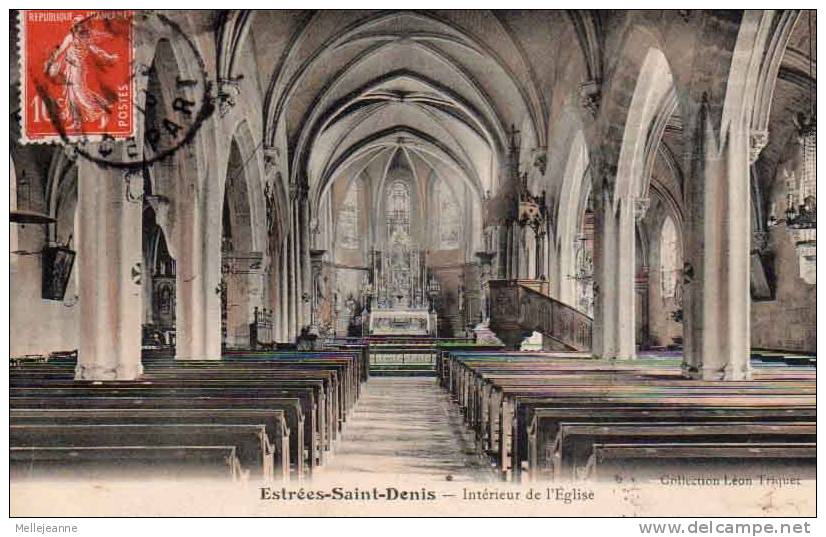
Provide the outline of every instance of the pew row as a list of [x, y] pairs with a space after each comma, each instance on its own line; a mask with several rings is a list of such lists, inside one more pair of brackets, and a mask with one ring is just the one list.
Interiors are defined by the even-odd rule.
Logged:
[[12, 425], [28, 427], [30, 432], [39, 427], [55, 432], [58, 426], [67, 428], [67, 433], [54, 435], [59, 441], [31, 435], [27, 442], [17, 433], [16, 441], [19, 447], [31, 448], [118, 447], [104, 445], [128, 442], [124, 439], [115, 441], [101, 431], [132, 431], [123, 438], [135, 437], [135, 444], [141, 443], [138, 428], [153, 428], [172, 445], [183, 431], [204, 431], [197, 444], [232, 445], [239, 440], [227, 440], [216, 432], [223, 427], [235, 425], [260, 428], [258, 454], [267, 453], [254, 463], [247, 459], [249, 447], [235, 452], [235, 458], [256, 478], [301, 478], [323, 464], [359, 395], [364, 375], [364, 362], [361, 349], [349, 351], [272, 352], [236, 353], [221, 360], [176, 361], [162, 355], [144, 359], [144, 374], [136, 381], [77, 381], [73, 378], [77, 364], [74, 356], [58, 357], [52, 360], [18, 362], [10, 370], [10, 397]]
[[236, 482], [244, 472], [233, 446], [181, 446], [54, 447], [28, 447], [10, 446], [10, 480], [17, 482], [63, 479], [70, 480], [144, 479], [148, 476], [172, 480], [187, 479], [217, 479]]
[[[632, 438], [635, 426], [650, 431], [658, 424], [673, 428], [661, 440], [671, 443], [697, 443], [703, 436], [696, 431], [724, 423], [738, 424], [740, 439], [753, 438], [765, 443], [806, 443], [813, 440], [808, 432], [795, 436], [792, 431], [805, 429], [815, 418], [815, 371], [812, 366], [756, 364], [752, 382], [711, 382], [684, 378], [678, 360], [657, 358], [622, 361], [588, 359], [580, 353], [533, 353], [459, 351], [444, 353], [440, 359], [440, 382], [451, 394], [461, 410], [468, 426], [475, 432], [478, 446], [500, 469], [503, 479], [521, 479], [524, 470], [528, 479], [569, 478], [585, 464], [581, 450], [570, 459], [557, 441], [561, 424], [568, 422], [593, 423], [617, 442], [619, 438]], [[617, 427], [615, 433], [609, 433], [610, 423]], [[721, 442], [725, 435], [713, 437]], [[728, 442], [739, 438], [732, 434]]]
[[[766, 485], [782, 484], [782, 480], [795, 481], [816, 478], [816, 443], [784, 443], [694, 444], [689, 443], [673, 444], [595, 444], [581, 476], [585, 480], [602, 480], [609, 479], [614, 482], [653, 480], [661, 484], [675, 476], [678, 480], [701, 478], [714, 484], [731, 484], [736, 481], [743, 485], [744, 479]], [[689, 469], [694, 471], [694, 475], [682, 475]], [[733, 469], [739, 473], [732, 474]]]

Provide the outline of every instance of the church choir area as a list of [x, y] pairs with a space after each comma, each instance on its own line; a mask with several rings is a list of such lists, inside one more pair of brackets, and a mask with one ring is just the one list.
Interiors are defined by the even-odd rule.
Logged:
[[[143, 92], [155, 94], [157, 111], [139, 117], [145, 133], [175, 114], [175, 80], [189, 75], [196, 53], [214, 87], [214, 109], [187, 144], [137, 173], [102, 166], [60, 145], [24, 144], [12, 121], [10, 472], [12, 487], [61, 481], [212, 481], [275, 487], [404, 475], [422, 484], [654, 482], [701, 468], [710, 479], [730, 474], [816, 478], [816, 194], [814, 170], [814, 11], [270, 11], [164, 12], [189, 39], [186, 47], [156, 28], [136, 41], [135, 62], [147, 66]], [[19, 221], [23, 213], [47, 216], [43, 224]], [[53, 255], [69, 260], [57, 275]], [[12, 93], [21, 75], [12, 67]]]

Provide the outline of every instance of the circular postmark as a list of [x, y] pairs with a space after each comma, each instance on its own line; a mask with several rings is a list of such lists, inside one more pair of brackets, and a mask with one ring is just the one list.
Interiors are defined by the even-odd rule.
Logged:
[[[35, 90], [41, 105], [40, 115], [47, 117], [53, 127], [56, 139], [66, 145], [68, 151], [103, 167], [130, 170], [141, 169], [166, 158], [196, 140], [198, 131], [215, 110], [212, 87], [204, 61], [193, 39], [184, 32], [179, 24], [164, 14], [152, 11], [119, 12], [98, 11], [75, 17], [66, 36], [47, 58], [40, 73], [30, 68], [25, 74], [36, 73]], [[117, 69], [124, 69], [123, 62], [128, 62], [128, 69], [117, 78]], [[124, 40], [129, 53], [117, 52]], [[126, 124], [131, 129], [126, 133], [118, 129]], [[136, 59], [135, 51], [139, 49], [143, 53]]]

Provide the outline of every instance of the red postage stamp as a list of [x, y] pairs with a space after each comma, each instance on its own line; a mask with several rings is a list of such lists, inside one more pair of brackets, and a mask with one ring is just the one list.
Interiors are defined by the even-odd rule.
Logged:
[[91, 140], [104, 137], [125, 138], [134, 136], [132, 11], [79, 10], [26, 10], [21, 12], [21, 105], [23, 139], [32, 142], [58, 140]]

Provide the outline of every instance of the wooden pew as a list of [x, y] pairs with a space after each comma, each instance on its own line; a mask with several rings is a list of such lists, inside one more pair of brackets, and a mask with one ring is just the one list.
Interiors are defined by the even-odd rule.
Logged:
[[[331, 358], [324, 353], [293, 353], [271, 356], [267, 355], [239, 355], [225, 361], [175, 361], [164, 358], [149, 360], [144, 378], [162, 380], [186, 378], [195, 384], [206, 378], [218, 380], [228, 376], [234, 381], [262, 376], [268, 379], [279, 376], [300, 385], [299, 380], [288, 377], [307, 378], [321, 377], [325, 384], [326, 393], [336, 392], [340, 398], [327, 397], [329, 411], [322, 416], [317, 416], [316, 421], [320, 423], [320, 435], [305, 434], [307, 439], [317, 438], [318, 443], [312, 451], [317, 454], [316, 463], [320, 463], [323, 456], [323, 450], [329, 450], [333, 439], [342, 425], [348, 408], [354, 403], [352, 390], [344, 390], [341, 383], [335, 384], [338, 371], [352, 366], [354, 353], [337, 353]], [[26, 368], [14, 372], [12, 382], [20, 385], [27, 382], [34, 385], [41, 384], [43, 379], [53, 374], [60, 378], [58, 368], [62, 365], [66, 381], [71, 378], [71, 361], [61, 364], [49, 364], [49, 368], [37, 369]], [[329, 375], [333, 375], [333, 388], [328, 387]], [[307, 420], [308, 430], [312, 425], [312, 420]], [[320, 407], [319, 414], [324, 411]]]
[[[669, 385], [678, 387], [670, 390], [673, 396], [680, 393], [683, 387], [717, 390], [725, 383], [706, 383], [681, 379], [679, 369], [665, 367], [655, 363], [657, 376], [653, 376], [651, 371], [635, 371], [633, 366], [613, 362], [576, 360], [563, 362], [538, 360], [536, 356], [507, 356], [503, 363], [490, 356], [487, 360], [477, 360], [460, 363], [457, 369], [465, 369], [454, 377], [452, 385], [460, 405], [465, 405], [469, 424], [479, 429], [483, 440], [488, 440], [488, 448], [494, 447], [498, 440], [498, 433], [495, 426], [500, 417], [497, 406], [500, 402], [494, 397], [490, 408], [484, 401], [492, 391], [510, 389], [514, 392], [541, 392], [544, 386], [561, 386], [598, 395], [614, 389], [619, 385], [651, 386], [653, 388], [635, 388], [639, 390], [655, 390], [659, 387]], [[784, 390], [796, 394], [814, 393], [814, 382], [802, 383], [789, 382], [785, 383], [759, 384], [728, 383], [728, 386], [739, 391], [770, 392], [780, 395]], [[504, 367], [508, 368], [507, 374], [485, 373], [485, 370], [498, 372]], [[513, 370], [515, 364], [529, 366], [525, 371]], [[480, 425], [480, 421], [490, 420], [488, 426]], [[468, 383], [467, 378], [474, 377], [475, 384]], [[607, 386], [602, 389], [595, 386], [600, 384]], [[539, 373], [537, 368], [547, 367]], [[661, 373], [671, 373], [663, 378]], [[491, 415], [485, 416], [489, 407]], [[570, 374], [573, 369], [577, 375]]]
[[638, 482], [648, 479], [661, 480], [664, 475], [690, 470], [699, 471], [705, 476], [711, 477], [723, 475], [731, 475], [732, 469], [750, 470], [765, 475], [771, 475], [773, 471], [779, 471], [783, 477], [815, 479], [816, 469], [816, 443], [795, 444], [757, 443], [725, 444], [661, 444], [595, 444], [583, 473], [583, 479], [595, 480], [609, 478], [613, 481], [627, 481], [633, 479]]
[[[211, 372], [235, 376], [252, 375], [256, 373], [268, 375], [277, 370], [283, 378], [318, 378], [325, 382], [326, 393], [332, 394], [329, 398], [332, 409], [329, 413], [335, 416], [334, 422], [339, 430], [341, 425], [346, 419], [347, 412], [355, 402], [356, 394], [351, 385], [351, 374], [341, 372], [343, 363], [309, 362], [304, 360], [292, 361], [281, 359], [274, 361], [243, 360], [239, 358], [232, 361], [176, 362], [149, 365], [145, 367], [144, 379], [161, 378], [165, 375], [179, 376], [186, 371], [200, 372], [201, 375]], [[345, 382], [340, 382], [343, 377]], [[326, 378], [331, 375], [332, 379]]]
[[60, 447], [11, 447], [9, 472], [12, 482], [32, 480], [50, 480], [60, 479], [83, 480], [145, 479], [149, 470], [156, 476], [173, 480], [192, 478], [238, 480], [243, 471], [233, 446], [181, 446]]
[[283, 481], [289, 480], [290, 474], [289, 438], [290, 434], [283, 411], [250, 410], [244, 409], [119, 409], [101, 409], [50, 409], [10, 410], [10, 425], [17, 425], [142, 425], [194, 425], [198, 424], [215, 425], [263, 425], [269, 443], [275, 450], [272, 464], [274, 478]]
[[[67, 400], [70, 407], [97, 408], [96, 401], [116, 412], [135, 405], [160, 411], [168, 411], [185, 396], [195, 401], [195, 405], [207, 410], [212, 401], [226, 400], [230, 410], [244, 410], [258, 405], [262, 397], [274, 405], [295, 397], [301, 406], [299, 417], [294, 409], [283, 409], [287, 426], [283, 429], [292, 429], [294, 434], [285, 436], [290, 446], [282, 452], [291, 459], [289, 466], [299, 475], [323, 462], [323, 452], [329, 450], [358, 395], [365, 368], [363, 347], [343, 351], [281, 352], [259, 352], [229, 353], [223, 360], [177, 361], [165, 356], [144, 358], [145, 373], [140, 381], [91, 383], [73, 380], [76, 357], [61, 357], [41, 363], [27, 363], [11, 368], [12, 404], [24, 409], [32, 403], [45, 411], [53, 401], [55, 407], [64, 407]], [[129, 400], [118, 404], [119, 397]]]
[[[361, 356], [360, 352], [324, 351], [301, 351], [303, 352], [285, 353], [260, 352], [256, 353], [235, 353], [225, 355], [223, 361], [206, 361], [207, 364], [221, 363], [243, 365], [258, 363], [281, 367], [298, 367], [308, 369], [324, 369], [336, 371], [342, 379], [343, 387], [347, 394], [348, 408], [354, 403], [360, 392], [360, 385], [362, 381], [362, 372]], [[167, 361], [159, 363], [174, 364], [181, 361]], [[146, 366], [157, 365], [150, 363]]]
[[579, 407], [540, 407], [526, 408], [527, 438], [527, 460], [522, 462], [522, 470], [526, 470], [529, 480], [552, 479], [554, 446], [561, 423], [585, 419], [593, 423], [626, 421], [643, 422], [659, 422], [678, 421], [682, 423], [719, 423], [733, 420], [751, 422], [783, 422], [814, 421], [816, 417], [816, 409], [812, 407], [747, 407], [713, 406], [697, 408], [674, 407], [643, 408], [626, 406], [609, 408]]
[[499, 438], [498, 423], [502, 406], [507, 398], [530, 397], [557, 397], [596, 398], [621, 392], [625, 395], [636, 394], [652, 396], [703, 395], [717, 395], [724, 394], [777, 396], [782, 395], [814, 395], [814, 383], [783, 382], [761, 383], [713, 383], [700, 381], [674, 380], [653, 381], [637, 379], [631, 376], [617, 378], [584, 376], [555, 378], [543, 375], [524, 382], [501, 378], [488, 379], [478, 390], [473, 411], [469, 412], [468, 422], [478, 429], [483, 440], [488, 439], [489, 449], [495, 449]]
[[[650, 397], [643, 393], [623, 393], [620, 386], [614, 394], [595, 397], [574, 397], [569, 394], [564, 394], [558, 397], [545, 393], [538, 396], [516, 394], [502, 402], [498, 455], [503, 473], [508, 480], [513, 476], [513, 470], [518, 471], [521, 464], [517, 463], [526, 457], [526, 427], [523, 419], [516, 419], [517, 415], [524, 416], [526, 406], [579, 406], [591, 408], [609, 408], [621, 406], [628, 406], [643, 409], [651, 409], [661, 407], [700, 408], [726, 406], [755, 408], [784, 406], [814, 406], [814, 396], [797, 396], [782, 394], [741, 395], [731, 391], [696, 393], [676, 393], [669, 396]], [[587, 419], [587, 411], [583, 410], [582, 418]]]
[[[286, 371], [309, 370], [325, 371], [337, 378], [339, 390], [342, 396], [342, 416], [346, 417], [345, 411], [349, 409], [357, 398], [360, 387], [360, 379], [358, 375], [361, 368], [359, 352], [266, 352], [228, 354], [223, 360], [211, 360], [185, 361], [173, 360], [167, 357], [144, 358], [145, 377], [149, 377], [155, 371], [172, 371], [183, 368], [204, 369], [213, 369], [224, 368], [240, 372], [248, 370], [279, 368]], [[48, 361], [44, 364], [29, 364], [23, 367], [12, 368], [13, 373], [18, 374], [27, 371], [39, 371], [43, 373], [61, 368], [65, 372], [67, 380], [73, 378], [76, 361], [69, 359]], [[34, 369], [35, 365], [41, 369]]]
[[732, 383], [695, 381], [683, 378], [679, 360], [655, 358], [623, 362], [588, 359], [573, 353], [565, 353], [563, 358], [557, 353], [488, 353], [459, 352], [445, 354], [440, 372], [443, 382], [463, 411], [467, 422], [476, 432], [481, 448], [493, 455], [506, 478], [521, 469], [523, 461], [535, 461], [538, 441], [534, 440], [533, 455], [529, 455], [528, 421], [525, 417], [534, 408], [577, 408], [580, 419], [587, 419], [587, 408], [602, 411], [623, 407], [644, 411], [660, 407], [676, 407], [693, 410], [716, 406], [724, 415], [733, 406], [735, 415], [748, 407], [754, 413], [752, 419], [758, 419], [763, 408], [783, 412], [783, 407], [804, 408], [811, 414], [814, 408], [815, 378], [814, 369], [797, 367], [758, 367], [755, 372], [756, 381]]
[[237, 458], [244, 469], [243, 479], [250, 477], [265, 481], [271, 481], [273, 477], [274, 447], [270, 444], [263, 425], [174, 424], [170, 425], [155, 424], [151, 425], [112, 424], [102, 425], [46, 425], [42, 424], [26, 425], [10, 425], [9, 440], [11, 447], [118, 447], [141, 446], [178, 446], [186, 444], [204, 446], [234, 446]]
[[527, 426], [523, 419], [527, 408], [538, 405], [546, 406], [571, 404], [606, 407], [624, 403], [650, 407], [668, 404], [683, 404], [693, 406], [726, 404], [721, 399], [737, 397], [741, 401], [737, 406], [755, 404], [759, 401], [762, 406], [783, 405], [804, 405], [813, 403], [814, 386], [790, 386], [775, 383], [749, 386], [746, 382], [728, 386], [723, 383], [699, 383], [692, 381], [663, 381], [652, 386], [634, 384], [632, 379], [599, 381], [595, 380], [580, 382], [576, 385], [560, 383], [545, 378], [534, 386], [515, 386], [491, 383], [486, 405], [487, 415], [481, 422], [482, 436], [489, 439], [487, 444], [501, 461], [506, 473], [511, 468], [506, 456], [513, 454], [525, 455], [525, 447]]
[[689, 443], [698, 444], [774, 443], [797, 444], [813, 443], [816, 439], [816, 426], [814, 422], [797, 423], [731, 422], [683, 424], [678, 422], [640, 423], [598, 423], [576, 422], [572, 423], [561, 423], [554, 445], [553, 456], [554, 480], [567, 479], [575, 480], [581, 477], [595, 444], [613, 443], [634, 444], [666, 443], [671, 444]]
[[[154, 380], [189, 379], [197, 383], [204, 379], [235, 381], [267, 380], [273, 382], [277, 379], [297, 385], [303, 380], [308, 380], [303, 384], [311, 385], [313, 380], [323, 383], [325, 387], [319, 387], [315, 399], [327, 401], [328, 409], [320, 401], [319, 406], [324, 415], [316, 418], [323, 427], [330, 421], [329, 429], [332, 433], [326, 434], [324, 439], [329, 449], [329, 437], [334, 436], [343, 421], [346, 409], [340, 398], [327, 396], [331, 393], [338, 393], [334, 378], [328, 377], [335, 372], [325, 371], [306, 371], [312, 367], [285, 370], [281, 363], [277, 366], [258, 363], [240, 364], [231, 364], [211, 361], [185, 365], [179, 365], [187, 362], [166, 365], [158, 372], [146, 372], [138, 382], [147, 383]], [[12, 385], [42, 385], [43, 381], [63, 379], [67, 383], [77, 384], [83, 381], [75, 381], [71, 379], [72, 372], [66, 369], [66, 377], [54, 370], [28, 370], [12, 372], [11, 379]], [[107, 381], [107, 385], [116, 385], [111, 381]]]
[[294, 398], [260, 397], [251, 398], [213, 397], [123, 397], [85, 395], [72, 397], [60, 396], [51, 396], [9, 397], [10, 409], [17, 410], [48, 409], [144, 409], [195, 409], [214, 410], [237, 409], [255, 409], [269, 411], [283, 411], [290, 432], [290, 463], [293, 474], [300, 479], [306, 472], [312, 472], [312, 464], [308, 465], [305, 450], [307, 444], [304, 439], [304, 423], [305, 419], [300, 401]]
[[323, 391], [317, 381], [293, 380], [227, 380], [221, 379], [213, 380], [195, 376], [189, 379], [176, 378], [147, 381], [110, 381], [100, 384], [83, 381], [62, 381], [36, 380], [24, 387], [14, 379], [9, 394], [15, 396], [40, 395], [69, 396], [79, 394], [123, 396], [136, 395], [158, 396], [177, 395], [230, 395], [236, 397], [251, 397], [264, 396], [295, 397], [301, 400], [305, 414], [308, 418], [305, 422], [305, 440], [312, 442], [311, 449], [313, 464], [319, 465], [323, 463], [323, 451], [329, 448], [329, 438], [332, 433]]
[[336, 386], [330, 387], [331, 381], [326, 371], [287, 371], [256, 368], [230, 369], [225, 367], [205, 368], [183, 368], [167, 369], [160, 373], [146, 374], [138, 381], [109, 381], [103, 382], [77, 381], [53, 371], [29, 371], [12, 373], [10, 382], [13, 387], [58, 387], [91, 386], [126, 387], [137, 385], [148, 386], [227, 386], [256, 388], [260, 386], [314, 387], [316, 391], [315, 398], [318, 402], [319, 414], [316, 418], [320, 429], [325, 432], [323, 440], [329, 449], [330, 438], [335, 436], [341, 424], [340, 409], [340, 401], [327, 395], [335, 392]]
[[[222, 387], [208, 387], [194, 386], [190, 387], [168, 386], [159, 387], [136, 384], [123, 387], [110, 387], [107, 383], [102, 385], [53, 388], [48, 387], [10, 388], [11, 400], [43, 398], [63, 399], [69, 401], [79, 398], [142, 398], [149, 399], [186, 398], [193, 399], [206, 398], [210, 399], [229, 398], [242, 402], [253, 403], [262, 398], [278, 398], [299, 400], [304, 418], [304, 449], [307, 449], [310, 465], [320, 465], [321, 458], [318, 449], [320, 433], [316, 419], [318, 414], [312, 388], [297, 387], [293, 388], [282, 388], [260, 387], [253, 389], [243, 386], [226, 388]], [[53, 408], [62, 407], [58, 402]], [[294, 450], [298, 446], [291, 446]]]

